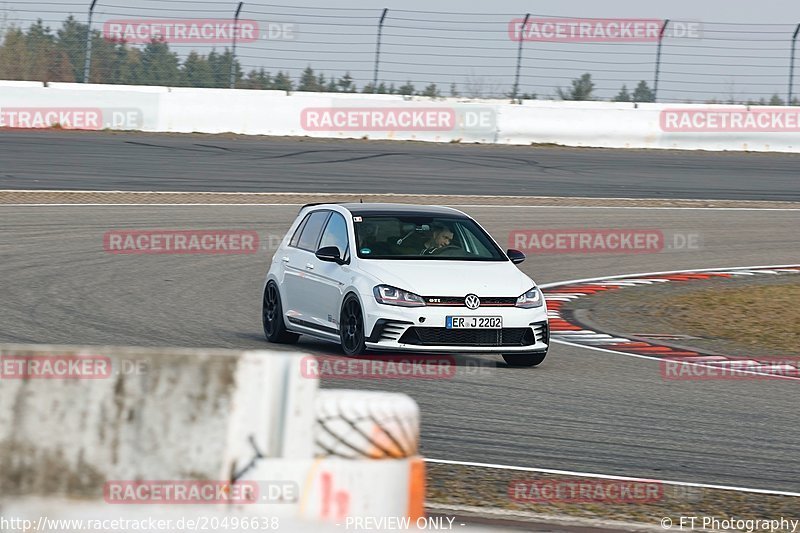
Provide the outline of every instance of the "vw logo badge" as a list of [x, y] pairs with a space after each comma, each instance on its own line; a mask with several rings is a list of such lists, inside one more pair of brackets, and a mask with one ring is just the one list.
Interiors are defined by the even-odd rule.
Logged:
[[481, 303], [479, 297], [473, 294], [468, 294], [465, 299], [465, 303], [466, 307], [472, 310], [479, 308]]

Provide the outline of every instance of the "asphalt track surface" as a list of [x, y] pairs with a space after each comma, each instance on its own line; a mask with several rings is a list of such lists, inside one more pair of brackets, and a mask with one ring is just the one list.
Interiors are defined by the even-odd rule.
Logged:
[[[427, 457], [793, 491], [800, 489], [800, 451], [797, 383], [774, 380], [695, 382], [662, 381], [658, 362], [555, 344], [546, 362], [536, 369], [510, 369], [494, 356], [462, 356], [456, 377], [438, 380], [327, 380], [325, 386], [406, 392], [416, 399], [422, 410], [422, 453]], [[113, 229], [254, 229], [267, 244], [271, 235], [282, 236], [295, 216], [297, 206], [246, 206], [24, 207], [0, 206], [0, 342], [108, 345], [269, 348], [262, 337], [260, 321], [260, 289], [272, 252], [249, 255], [114, 255], [103, 252], [103, 233]], [[598, 227], [651, 228], [701, 235], [701, 249], [631, 255], [534, 255], [520, 266], [540, 283], [608, 275], [683, 269], [798, 263], [800, 211], [553, 208], [472, 207], [465, 209], [477, 218], [502, 242], [513, 229]], [[338, 353], [328, 344], [302, 340], [298, 347], [313, 353]], [[164, 168], [175, 163], [165, 155]]]
[[35, 131], [23, 132], [0, 131], [0, 189], [119, 190], [139, 191], [312, 192], [509, 195], [648, 198], [678, 198], [800, 201], [800, 188], [797, 183], [800, 155], [638, 150], [575, 149], [548, 147], [441, 144], [415, 142], [318, 140], [313, 139], [190, 135]]

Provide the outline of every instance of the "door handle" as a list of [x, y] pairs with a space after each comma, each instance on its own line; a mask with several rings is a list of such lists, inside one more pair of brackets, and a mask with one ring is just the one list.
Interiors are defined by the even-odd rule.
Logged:
[[290, 258], [288, 257], [283, 257], [282, 260], [284, 263], [288, 263], [290, 260]]
[[311, 270], [315, 269], [314, 268], [314, 265], [310, 263], [307, 263], [306, 265], [306, 269]]

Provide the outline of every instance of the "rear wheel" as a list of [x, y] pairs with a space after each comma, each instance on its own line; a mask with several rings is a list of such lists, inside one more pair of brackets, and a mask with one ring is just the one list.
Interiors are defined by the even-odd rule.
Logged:
[[351, 356], [363, 355], [366, 351], [366, 341], [364, 329], [364, 323], [362, 310], [357, 297], [351, 294], [346, 297], [342, 307], [340, 319], [340, 337], [342, 349], [346, 355]]
[[279, 291], [277, 285], [273, 282], [269, 282], [266, 287], [264, 292], [262, 310], [262, 320], [265, 336], [268, 341], [274, 343], [283, 343], [287, 344], [296, 342], [300, 335], [288, 331], [285, 325]]
[[542, 363], [546, 359], [547, 352], [533, 353], [511, 354], [503, 354], [502, 357], [509, 366], [516, 367], [533, 367]]

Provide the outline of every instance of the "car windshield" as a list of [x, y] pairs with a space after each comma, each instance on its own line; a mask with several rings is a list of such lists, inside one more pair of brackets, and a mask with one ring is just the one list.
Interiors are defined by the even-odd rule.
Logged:
[[507, 261], [506, 257], [486, 232], [470, 219], [462, 217], [429, 217], [410, 215], [353, 216], [358, 249], [358, 257], [365, 259], [398, 259], [498, 261]]

